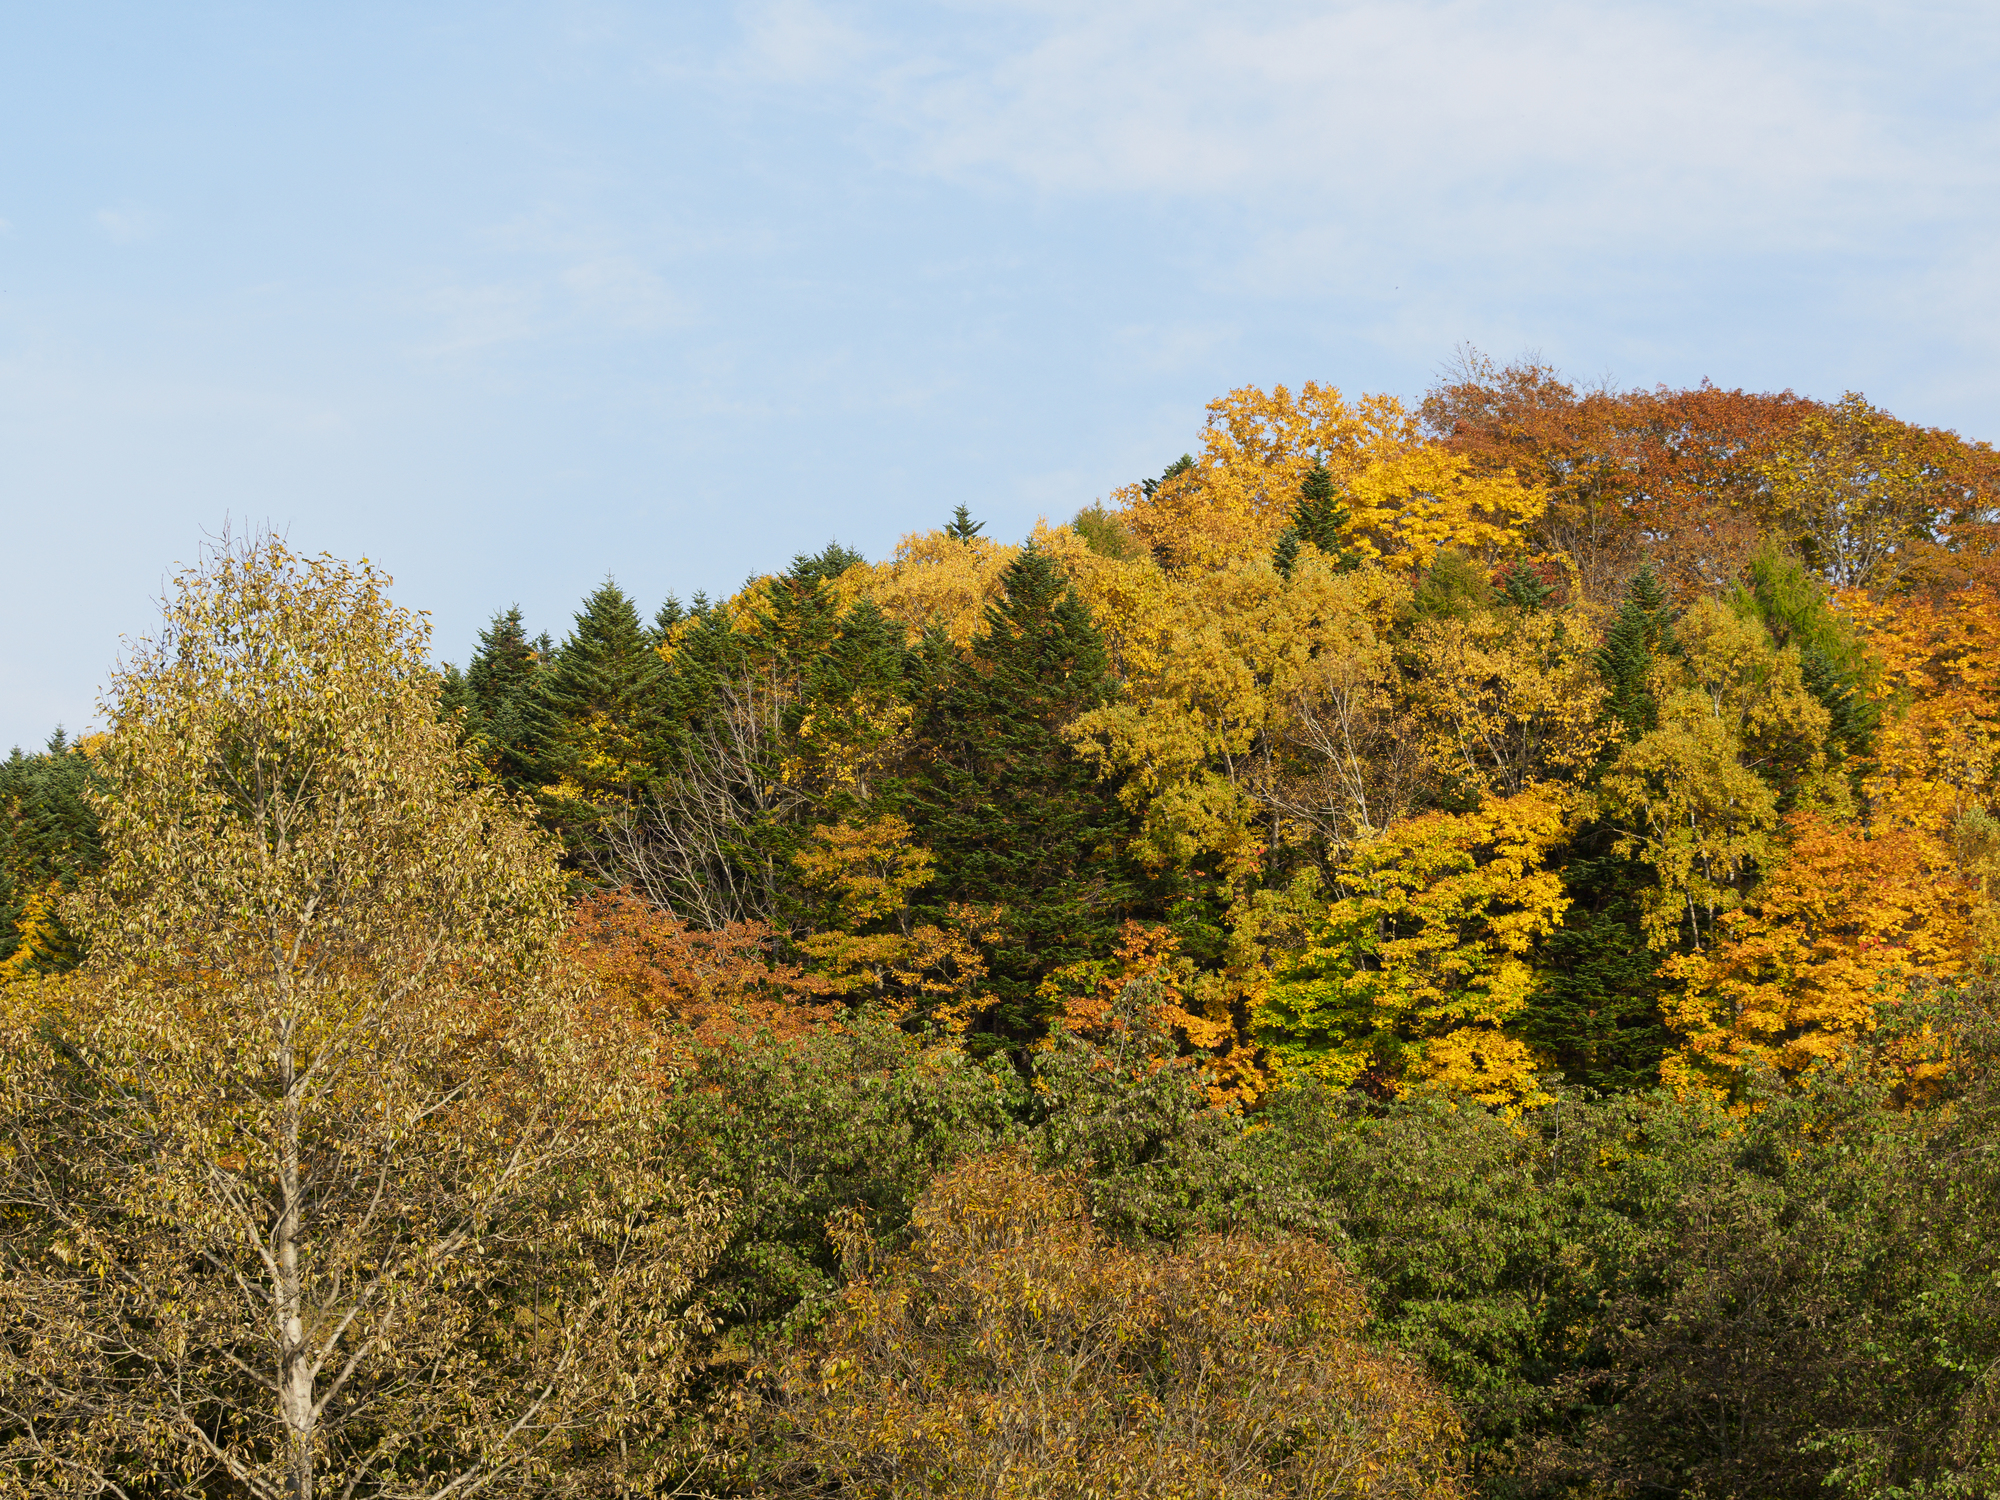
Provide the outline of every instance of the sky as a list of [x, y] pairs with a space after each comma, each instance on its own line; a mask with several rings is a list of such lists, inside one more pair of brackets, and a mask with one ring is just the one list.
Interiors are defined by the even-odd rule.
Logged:
[[560, 639], [586, 593], [611, 575], [650, 612], [667, 594], [722, 593], [834, 538], [875, 558], [964, 505], [1002, 539], [1069, 514], [1197, 446], [1204, 404], [1234, 387], [1313, 380], [1418, 399], [1460, 347], [1543, 358], [1579, 380], [1863, 393], [1908, 420], [2000, 437], [2000, 8], [1981, 4], [1587, 3], [983, 0], [640, 4], [430, 0], [324, 5], [0, 1], [0, 631], [0, 748], [91, 726], [109, 669], [151, 627], [168, 580], [224, 530], [276, 529], [299, 550], [369, 558], [394, 576], [397, 601], [432, 614], [435, 656], [462, 662], [489, 616], [514, 602]]

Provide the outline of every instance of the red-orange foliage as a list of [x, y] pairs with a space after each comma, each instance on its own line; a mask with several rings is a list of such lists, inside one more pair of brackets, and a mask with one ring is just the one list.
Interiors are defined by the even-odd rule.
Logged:
[[568, 937], [571, 950], [607, 1000], [630, 1021], [648, 1027], [663, 1038], [684, 1028], [697, 1042], [710, 1043], [767, 1032], [783, 1040], [802, 1037], [837, 1014], [839, 982], [773, 958], [775, 935], [767, 923], [737, 922], [710, 931], [695, 928], [628, 891], [588, 897], [575, 908]]

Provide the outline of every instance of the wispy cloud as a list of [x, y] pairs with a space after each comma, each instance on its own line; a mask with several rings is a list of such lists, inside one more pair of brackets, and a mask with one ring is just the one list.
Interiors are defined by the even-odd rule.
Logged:
[[[870, 115], [884, 155], [911, 171], [968, 179], [997, 175], [1051, 194], [1231, 199], [1254, 206], [1265, 225], [1354, 227], [1370, 245], [1425, 246], [1446, 235], [1506, 256], [1643, 244], [1654, 252], [1726, 242], [1733, 250], [1841, 248], [1909, 223], [2000, 219], [2000, 112], [1976, 80], [2000, 50], [1994, 27], [1964, 17], [1950, 47], [1906, 14], [1891, 25], [1880, 7], [1518, 4], [1479, 0], [1368, 0], [1352, 4], [1248, 3], [1225, 7], [1180, 0], [1107, 0], [1106, 4], [978, 3], [952, 8], [953, 34], [920, 35], [862, 8], [788, 2], [750, 11], [738, 67], [766, 66], [774, 84], [819, 84]], [[1941, 89], [1967, 101], [1943, 151], [1940, 132], [1912, 127], [1912, 110]]]

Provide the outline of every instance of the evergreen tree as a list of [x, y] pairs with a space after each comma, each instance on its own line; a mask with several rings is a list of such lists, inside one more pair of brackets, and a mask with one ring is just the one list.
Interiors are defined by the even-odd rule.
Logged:
[[953, 520], [944, 527], [944, 534], [954, 540], [968, 542], [984, 530], [984, 523], [973, 521], [966, 506], [960, 503], [955, 509]]
[[990, 1034], [1014, 1042], [1032, 1036], [1042, 1020], [1036, 988], [1056, 968], [1109, 953], [1122, 919], [1136, 915], [1147, 890], [1127, 851], [1134, 822], [1110, 785], [1076, 754], [1061, 732], [1079, 713], [1107, 702], [1114, 691], [1102, 639], [1049, 557], [1031, 547], [1008, 567], [1003, 598], [987, 609], [985, 629], [962, 655], [930, 642], [917, 670], [937, 673], [937, 691], [927, 694], [918, 736], [921, 763], [911, 805], [918, 838], [937, 858], [937, 878], [923, 900], [932, 920], [945, 920], [949, 902], [1002, 908], [1001, 926], [989, 949]]
[[1339, 500], [1332, 477], [1323, 464], [1316, 463], [1304, 478], [1289, 524], [1281, 534], [1274, 552], [1274, 564], [1283, 576], [1290, 578], [1301, 545], [1312, 545], [1341, 571], [1350, 571], [1359, 564], [1359, 555], [1343, 546], [1343, 531], [1350, 518], [1350, 510]]
[[1183, 454], [1181, 457], [1169, 464], [1158, 479], [1146, 479], [1141, 482], [1141, 489], [1146, 498], [1153, 498], [1164, 484], [1195, 468], [1195, 461], [1190, 454]]
[[1868, 757], [1882, 709], [1867, 693], [1869, 661], [1851, 622], [1832, 607], [1823, 582], [1795, 558], [1768, 547], [1751, 561], [1746, 582], [1738, 585], [1731, 602], [1739, 614], [1761, 619], [1778, 647], [1794, 646], [1799, 650], [1802, 682], [1830, 712], [1827, 752], [1834, 762]]
[[537, 690], [539, 676], [552, 652], [548, 637], [529, 640], [519, 605], [497, 613], [481, 635], [470, 665], [462, 676], [448, 666], [442, 697], [446, 710], [463, 707], [466, 736], [479, 740], [482, 758], [511, 791], [529, 790], [539, 784], [537, 748], [546, 728]]
[[1598, 669], [1610, 690], [1606, 703], [1606, 714], [1623, 726], [1627, 740], [1635, 740], [1655, 726], [1655, 709], [1646, 680], [1656, 658], [1671, 647], [1673, 616], [1663, 584], [1649, 561], [1633, 579], [1624, 602], [1596, 656]]
[[662, 745], [665, 668], [632, 600], [610, 578], [587, 598], [572, 631], [544, 670], [535, 674], [533, 695], [523, 706], [534, 720], [528, 727], [535, 771], [541, 780], [545, 810], [570, 841], [572, 857], [582, 857], [597, 846], [597, 824], [609, 809], [630, 803], [648, 781]]
[[71, 967], [81, 955], [54, 911], [52, 897], [73, 888], [80, 878], [98, 868], [103, 858], [97, 818], [85, 796], [96, 776], [90, 757], [58, 727], [42, 753], [25, 756], [17, 747], [0, 766], [0, 961], [14, 955], [30, 934], [23, 929], [32, 908], [39, 919], [34, 951], [26, 957], [27, 966], [43, 971]]
[[1561, 926], [1542, 941], [1533, 957], [1538, 982], [1527, 1009], [1512, 1029], [1571, 1083], [1605, 1091], [1645, 1089], [1657, 1084], [1660, 1061], [1675, 1041], [1662, 1016], [1661, 1001], [1669, 986], [1658, 971], [1663, 955], [1650, 947], [1641, 920], [1639, 891], [1653, 880], [1648, 867], [1608, 852], [1614, 836], [1601, 826], [1584, 830], [1561, 872], [1570, 903]]

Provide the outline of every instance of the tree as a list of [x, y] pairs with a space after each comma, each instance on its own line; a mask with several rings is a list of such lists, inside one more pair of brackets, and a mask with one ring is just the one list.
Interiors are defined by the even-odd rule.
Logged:
[[647, 780], [659, 748], [663, 665], [630, 598], [609, 579], [589, 596], [539, 685], [545, 736], [539, 750], [547, 805], [573, 838], [589, 840], [591, 827], [608, 811], [629, 800]]
[[1463, 815], [1431, 814], [1408, 820], [1359, 850], [1341, 876], [1352, 892], [1326, 906], [1305, 949], [1283, 965], [1258, 1016], [1260, 1034], [1286, 1076], [1347, 1086], [1365, 1078], [1391, 1090], [1424, 1081], [1500, 1106], [1541, 1100], [1528, 1050], [1505, 1029], [1527, 1003], [1535, 979], [1523, 956], [1558, 924], [1568, 903], [1559, 875], [1542, 866], [1565, 833], [1570, 816], [1560, 796], [1537, 787]]
[[0, 955], [19, 972], [43, 972], [73, 966], [79, 956], [73, 936], [64, 928], [58, 909], [61, 897], [102, 861], [96, 817], [87, 800], [95, 769], [88, 749], [56, 730], [42, 753], [27, 757], [17, 748], [0, 766]]
[[662, 1460], [691, 1328], [682, 1296], [715, 1244], [720, 1204], [662, 1175], [646, 1109], [645, 1053], [594, 1020], [588, 996], [559, 965], [563, 881], [544, 835], [481, 771], [438, 710], [422, 621], [390, 605], [379, 573], [323, 559], [302, 563], [273, 540], [217, 553], [178, 580], [160, 629], [112, 680], [98, 809], [108, 864], [73, 903], [90, 960], [69, 978], [0, 991], [0, 1469], [17, 1493], [286, 1497], [545, 1493], [559, 1468], [565, 1484], [640, 1485]]
[[554, 653], [547, 635], [532, 641], [528, 636], [519, 605], [497, 613], [482, 634], [459, 691], [466, 712], [465, 732], [479, 741], [481, 756], [510, 791], [532, 791], [540, 782], [536, 751], [547, 736], [546, 713], [536, 693], [541, 673]]
[[849, 1215], [845, 1243], [854, 1276], [818, 1337], [780, 1362], [779, 1431], [788, 1441], [785, 1490], [900, 1496], [1146, 1494], [1225, 1500], [1251, 1495], [1456, 1497], [1460, 1428], [1448, 1402], [1408, 1363], [1364, 1343], [1362, 1300], [1326, 1248], [1300, 1238], [1201, 1237], [1176, 1254], [1151, 1254], [1113, 1244], [1092, 1224], [1073, 1180], [1031, 1172], [1022, 1153], [1004, 1152], [943, 1173], [915, 1208], [910, 1247], [887, 1255]]
[[915, 734], [918, 769], [908, 814], [920, 840], [937, 856], [936, 875], [914, 911], [940, 927], [951, 922], [953, 904], [1003, 907], [989, 959], [992, 1031], [1016, 1040], [1032, 1034], [1039, 1019], [1038, 986], [1054, 969], [1110, 953], [1121, 921], [1139, 910], [1143, 885], [1127, 854], [1135, 823], [1118, 800], [1117, 788], [1076, 752], [1063, 732], [1081, 713], [1102, 706], [1113, 692], [1100, 635], [1050, 558], [1038, 549], [1027, 549], [1006, 570], [1004, 597], [986, 611], [986, 628], [964, 653], [946, 657]]

